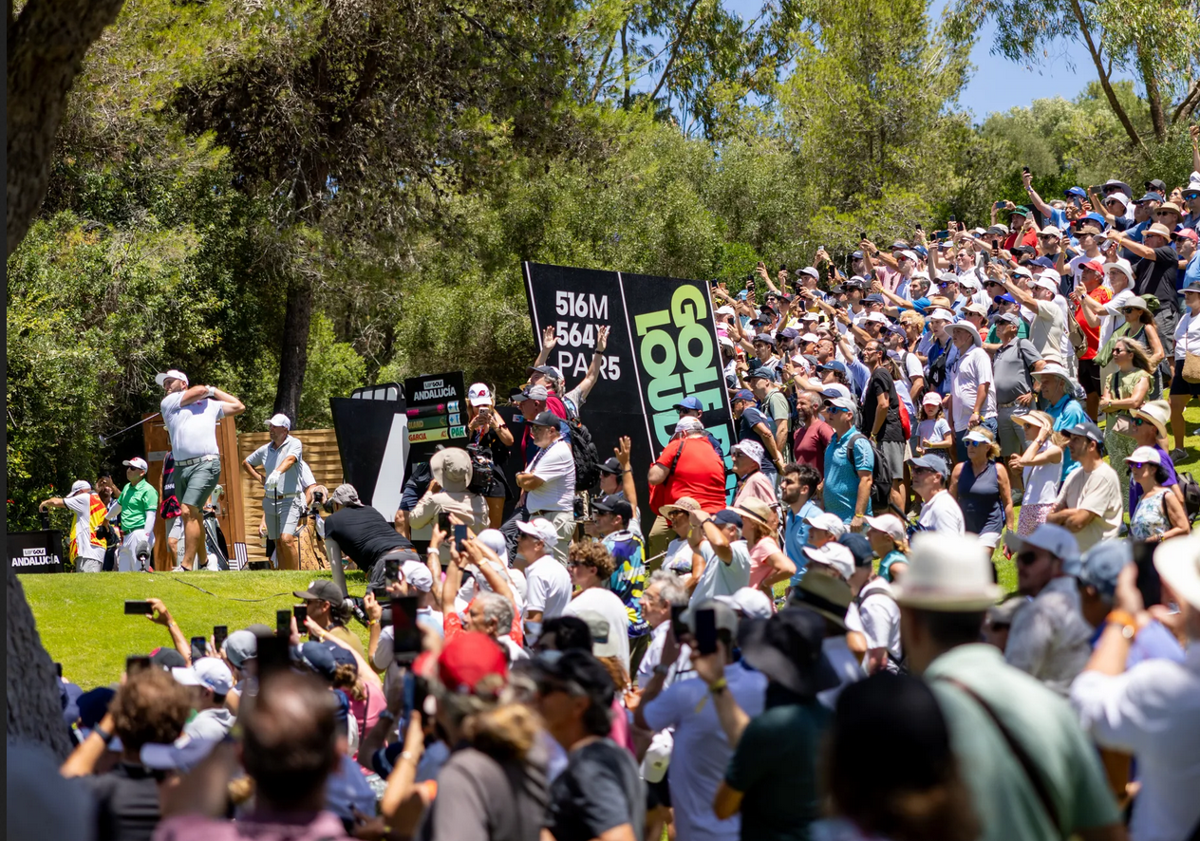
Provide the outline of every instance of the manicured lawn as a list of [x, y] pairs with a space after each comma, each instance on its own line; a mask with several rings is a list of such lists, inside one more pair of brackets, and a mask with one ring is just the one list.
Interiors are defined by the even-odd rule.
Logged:
[[[118, 681], [127, 655], [146, 654], [158, 646], [172, 645], [167, 630], [140, 615], [124, 615], [125, 599], [161, 598], [186, 636], [211, 636], [213, 625], [226, 624], [230, 632], [258, 623], [274, 628], [276, 611], [299, 603], [291, 592], [305, 589], [314, 578], [330, 578], [329, 572], [245, 572], [168, 574], [129, 573], [30, 575], [20, 577], [44, 644], [52, 659], [63, 664], [63, 676], [86, 689]], [[351, 594], [361, 594], [365, 589], [365, 575], [359, 571], [346, 573]], [[367, 630], [353, 620], [349, 626], [360, 635], [365, 647]]]

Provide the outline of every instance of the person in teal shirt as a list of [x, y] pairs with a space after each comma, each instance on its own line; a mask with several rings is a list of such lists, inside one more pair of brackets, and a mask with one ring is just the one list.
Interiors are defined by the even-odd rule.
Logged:
[[110, 518], [119, 514], [119, 523], [123, 538], [118, 554], [118, 570], [123, 572], [134, 571], [150, 571], [153, 565], [139, 560], [139, 556], [149, 557], [153, 551], [155, 519], [159, 500], [158, 493], [144, 477], [149, 467], [144, 459], [136, 457], [124, 462], [128, 482], [121, 490]]
[[[869, 491], [874, 465], [874, 452], [868, 439], [852, 427], [856, 405], [852, 398], [840, 396], [827, 389], [823, 409], [826, 421], [833, 427], [835, 434], [825, 452], [824, 497], [824, 510], [837, 516], [855, 530], [861, 526], [864, 516], [872, 513]], [[865, 480], [867, 494], [860, 493]]]
[[898, 516], [889, 513], [874, 517], [866, 517], [867, 536], [877, 557], [881, 559], [878, 570], [880, 576], [890, 584], [895, 582], [897, 575], [907, 569], [909, 548], [906, 525]]
[[[1041, 384], [1041, 402], [1054, 421], [1053, 431], [1061, 431], [1090, 421], [1081, 405], [1068, 393], [1073, 385], [1065, 368], [1057, 362], [1048, 362], [1041, 370], [1033, 373], [1034, 378]], [[1062, 479], [1066, 478], [1079, 465], [1064, 448], [1063, 456]]]

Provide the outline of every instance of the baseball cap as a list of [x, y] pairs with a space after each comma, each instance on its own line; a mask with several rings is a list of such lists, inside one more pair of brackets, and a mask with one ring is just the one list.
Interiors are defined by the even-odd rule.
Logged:
[[168, 371], [156, 374], [155, 381], [160, 386], [164, 386], [166, 379], [180, 379], [186, 386], [189, 382], [187, 375], [177, 369], [169, 369]]
[[824, 402], [828, 403], [835, 408], [852, 413], [856, 410], [857, 405], [853, 399], [846, 397], [824, 397]]
[[268, 420], [265, 425], [269, 427], [282, 427], [290, 431], [291, 427], [291, 421], [285, 414], [277, 413]]
[[828, 512], [820, 512], [805, 518], [806, 522], [811, 526], [831, 533], [835, 538], [839, 537], [847, 531], [846, 525], [840, 518], [833, 514]]
[[517, 527], [522, 533], [539, 539], [548, 547], [555, 547], [559, 540], [557, 532], [552, 524], [544, 518], [539, 517], [527, 522], [518, 522]]
[[1200, 241], [1200, 236], [1195, 229], [1183, 229], [1176, 231], [1172, 236], [1177, 239], [1186, 239], [1191, 241], [1194, 243]]
[[990, 322], [994, 324], [1003, 322], [1015, 326], [1020, 326], [1020, 318], [1014, 313], [1000, 313], [990, 317]]
[[770, 598], [760, 590], [752, 587], [744, 587], [737, 590], [731, 595], [716, 595], [713, 600], [726, 605], [746, 617], [766, 619], [774, 613], [774, 608]]
[[608, 670], [590, 651], [573, 649], [563, 652], [553, 651], [541, 652], [531, 665], [540, 682], [560, 683], [570, 693], [588, 698], [595, 707], [607, 710], [611, 708], [615, 694], [615, 686]]
[[1125, 459], [1126, 463], [1149, 463], [1157, 465], [1161, 465], [1161, 457], [1159, 453], [1155, 448], [1146, 446], [1138, 447]]
[[756, 343], [761, 342], [773, 346], [776, 344], [775, 338], [767, 333], [758, 333], [752, 338], [752, 343]]
[[601, 472], [613, 475], [621, 475], [623, 470], [619, 461], [614, 457], [610, 457], [597, 467]]
[[240, 669], [246, 661], [257, 658], [257, 637], [250, 630], [238, 630], [228, 635], [223, 646], [223, 652], [227, 660], [236, 668]]
[[150, 655], [151, 663], [155, 666], [166, 671], [178, 668], [186, 668], [188, 664], [186, 659], [175, 648], [161, 647], [152, 651]]
[[699, 398], [694, 396], [687, 396], [674, 405], [675, 410], [695, 411], [703, 411], [703, 405]]
[[91, 484], [86, 480], [77, 480], [72, 484], [69, 496], [73, 496], [81, 492], [91, 490]]
[[948, 310], [939, 308], [932, 311], [929, 316], [930, 320], [943, 320], [949, 322], [954, 322], [954, 315]]
[[1082, 263], [1078, 266], [1082, 269], [1088, 269], [1104, 275], [1105, 268], [1103, 262], [1099, 260], [1089, 260]]
[[810, 561], [826, 565], [838, 571], [845, 579], [849, 579], [854, 573], [855, 563], [854, 557], [850, 549], [838, 542], [831, 542], [818, 549], [811, 547], [804, 547], [803, 552]]
[[1087, 193], [1083, 188], [1078, 186], [1073, 186], [1064, 191], [1064, 196], [1076, 196], [1082, 198], [1087, 198]]
[[142, 457], [135, 457], [133, 458], [122, 462], [123, 465], [133, 467], [144, 471], [148, 471], [148, 464]]
[[870, 565], [875, 558], [875, 554], [870, 545], [868, 538], [862, 534], [848, 531], [837, 538], [837, 542], [849, 550], [853, 556], [856, 567], [862, 567]]
[[987, 307], [977, 302], [973, 301], [962, 308], [964, 312], [969, 312], [981, 315], [987, 315], [988, 311]]
[[592, 640], [591, 652], [596, 658], [613, 657], [619, 656], [621, 652], [617, 644], [611, 624], [605, 617], [596, 611], [580, 610], [575, 616], [587, 623]]
[[933, 470], [944, 478], [948, 477], [949, 471], [945, 460], [938, 456], [931, 455], [927, 455], [919, 458], [908, 459], [908, 463], [914, 466]]
[[547, 365], [531, 367], [528, 370], [529, 373], [538, 373], [548, 377], [555, 381], [561, 381], [563, 378], [560, 370], [556, 367]]
[[869, 528], [885, 533], [897, 541], [905, 539], [907, 535], [907, 529], [899, 517], [893, 514], [884, 514], [877, 516], [868, 516], [864, 518]]
[[433, 583], [431, 571], [425, 565], [414, 559], [407, 559], [402, 561], [400, 567], [404, 581], [418, 591], [423, 593], [430, 592]]
[[560, 426], [560, 418], [552, 412], [548, 410], [540, 412], [531, 420], [527, 421], [528, 424], [537, 426], [559, 428]]
[[1040, 548], [1061, 559], [1065, 564], [1074, 565], [1079, 562], [1079, 552], [1077, 539], [1071, 531], [1059, 525], [1044, 523], [1039, 525], [1028, 535], [1020, 536], [1012, 532], [1006, 533], [1006, 543], [1015, 553], [1027, 548]]
[[1133, 201], [1134, 204], [1139, 204], [1151, 201], [1161, 202], [1163, 197], [1153, 192], [1149, 192], [1140, 198]]
[[301, 663], [326, 681], [332, 681], [336, 672], [337, 664], [332, 653], [327, 646], [321, 643], [311, 641], [302, 644], [299, 648], [299, 659]]
[[1054, 270], [1048, 270], [1032, 280], [1030, 285], [1046, 289], [1052, 292], [1057, 293], [1059, 286], [1055, 279], [1049, 275]]
[[732, 396], [732, 401], [744, 400], [752, 402], [756, 400], [752, 392], [747, 389], [740, 389]]
[[712, 517], [713, 522], [719, 525], [733, 525], [740, 529], [744, 527], [744, 522], [740, 514], [736, 511], [732, 509], [727, 508], [719, 511]]
[[1044, 237], [1050, 237], [1061, 238], [1062, 236], [1061, 232], [1055, 225], [1048, 225], [1041, 229], [1039, 236]]
[[943, 401], [942, 396], [936, 392], [932, 391], [928, 391], [924, 396], [922, 400], [922, 405], [929, 406], [943, 406]]
[[485, 383], [473, 383], [468, 390], [468, 400], [471, 405], [476, 407], [493, 405], [494, 399], [490, 389]]
[[717, 308], [718, 309], [714, 312], [718, 315], [723, 315], [736, 316], [736, 312], [733, 307], [728, 305], [724, 305]]
[[548, 399], [549, 394], [546, 388], [542, 385], [538, 384], [529, 387], [520, 393], [519, 397], [521, 401], [527, 400], [544, 401]]
[[334, 490], [330, 497], [330, 502], [350, 507], [361, 507], [362, 505], [357, 492], [353, 485], [347, 483], [343, 483]]
[[1099, 445], [1104, 446], [1104, 433], [1100, 432], [1100, 427], [1089, 421], [1085, 421], [1082, 423], [1078, 423], [1068, 429], [1062, 430], [1069, 435], [1081, 435], [1090, 441], [1094, 441]]
[[1081, 584], [1094, 587], [1101, 595], [1111, 599], [1114, 595], [1120, 571], [1133, 562], [1132, 546], [1127, 540], [1111, 539], [1098, 542], [1082, 556], [1077, 577]]
[[439, 681], [445, 688], [457, 694], [467, 694], [495, 698], [507, 682], [508, 672], [507, 658], [503, 649], [488, 635], [478, 632], [465, 632], [456, 635], [446, 643], [437, 659], [437, 673]]
[[318, 579], [310, 582], [307, 589], [303, 591], [292, 591], [295, 597], [305, 600], [323, 600], [335, 605], [343, 604], [344, 596], [340, 587], [330, 579]]
[[845, 374], [848, 372], [846, 365], [839, 360], [831, 359], [821, 366], [820, 367], [821, 370], [833, 371]]
[[606, 497], [593, 503], [593, 508], [600, 511], [622, 517], [623, 522], [627, 524], [633, 519], [633, 512], [632, 507], [628, 501], [619, 498], [611, 497]]
[[227, 666], [217, 658], [206, 657], [196, 660], [192, 667], [172, 668], [171, 673], [176, 682], [184, 686], [201, 686], [209, 689], [216, 695], [226, 695], [233, 686], [232, 675]]

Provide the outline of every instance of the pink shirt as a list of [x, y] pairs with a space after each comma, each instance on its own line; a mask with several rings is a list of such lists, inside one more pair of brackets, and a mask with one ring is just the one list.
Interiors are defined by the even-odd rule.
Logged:
[[347, 693], [351, 714], [356, 718], [361, 739], [375, 726], [381, 712], [386, 708], [387, 704], [386, 698], [382, 690], [373, 684], [363, 681], [367, 697], [363, 700], [356, 700]]
[[632, 733], [627, 712], [619, 697], [614, 697], [612, 705], [612, 724], [609, 738], [620, 746], [625, 748], [636, 756], [636, 752], [632, 737]]
[[734, 503], [735, 507], [742, 505], [746, 499], [758, 499], [770, 506], [775, 507], [778, 503], [773, 481], [759, 470], [746, 477], [737, 491]]
[[772, 555], [781, 551], [777, 542], [772, 537], [763, 537], [750, 549], [751, 567], [749, 586], [757, 589], [774, 568], [766, 560]]
[[157, 827], [153, 836], [154, 841], [241, 841], [248, 838], [257, 841], [347, 841], [352, 837], [346, 834], [341, 820], [331, 812], [324, 811], [303, 817], [255, 815], [236, 821], [218, 820], [196, 815], [185, 815], [165, 819]]

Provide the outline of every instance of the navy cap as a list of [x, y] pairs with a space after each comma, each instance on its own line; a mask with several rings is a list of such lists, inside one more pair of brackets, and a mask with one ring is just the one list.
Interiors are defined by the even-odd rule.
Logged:
[[1128, 540], [1112, 539], [1101, 541], [1086, 552], [1082, 557], [1077, 577], [1080, 583], [1094, 587], [1101, 595], [1111, 599], [1114, 595], [1118, 577], [1122, 569], [1133, 562], [1132, 547]]
[[923, 246], [919, 245], [914, 246], [912, 250], [923, 257], [928, 257], [928, 249]]
[[870, 545], [869, 539], [864, 534], [852, 532], [846, 532], [837, 538], [837, 542], [849, 549], [854, 558], [856, 566], [861, 567], [870, 565], [875, 558], [875, 554]]
[[741, 516], [735, 510], [726, 508], [719, 511], [712, 516], [712, 521], [720, 525], [734, 525], [741, 529], [744, 524]]
[[626, 500], [618, 498], [614, 496], [610, 496], [594, 502], [593, 507], [594, 509], [602, 512], [609, 513], [622, 517], [623, 521], [627, 524], [632, 520], [633, 516], [632, 506]]
[[1077, 196], [1082, 198], [1086, 198], [1087, 194], [1085, 190], [1077, 185], [1065, 190], [1064, 195], [1069, 196]]
[[1015, 298], [1010, 294], [1006, 292], [1006, 293], [993, 297], [993, 302], [998, 304], [1001, 303], [1016, 303]]
[[747, 389], [739, 389], [733, 396], [732, 401], [745, 400], [755, 403], [756, 399], [752, 392]]
[[761, 365], [747, 373], [746, 380], [757, 378], [767, 379], [770, 382], [778, 382], [778, 375], [776, 370], [770, 367]]
[[618, 460], [614, 457], [611, 457], [598, 467], [601, 472], [613, 475], [621, 475], [622, 469]]
[[82, 727], [90, 729], [95, 727], [104, 717], [116, 693], [114, 689], [106, 686], [91, 690], [80, 695], [76, 702], [79, 712], [79, 719]]
[[775, 347], [776, 342], [774, 337], [767, 333], [758, 333], [753, 338], [752, 343], [762, 342]]
[[1031, 261], [1036, 265], [1046, 268], [1055, 268], [1055, 261], [1048, 257], [1043, 256]]
[[1135, 204], [1140, 204], [1149, 201], [1155, 201], [1160, 202], [1163, 200], [1162, 196], [1154, 192], [1149, 192], [1133, 202]]
[[866, 296], [863, 300], [866, 303], [886, 303], [885, 298], [881, 294], [873, 293]]
[[845, 364], [837, 360], [831, 360], [819, 367], [823, 370], [830, 370], [845, 374], [847, 371]]
[[300, 661], [318, 676], [328, 681], [333, 680], [337, 664], [332, 654], [325, 645], [318, 642], [306, 642], [300, 648]]
[[533, 419], [526, 422], [532, 425], [559, 428], [561, 421], [557, 416], [550, 411], [546, 410], [539, 413]]
[[688, 395], [675, 404], [674, 408], [678, 410], [697, 411], [703, 411], [703, 405], [698, 397]]
[[892, 250], [908, 250], [909, 246], [907, 242], [901, 241], [895, 241], [892, 245]]

